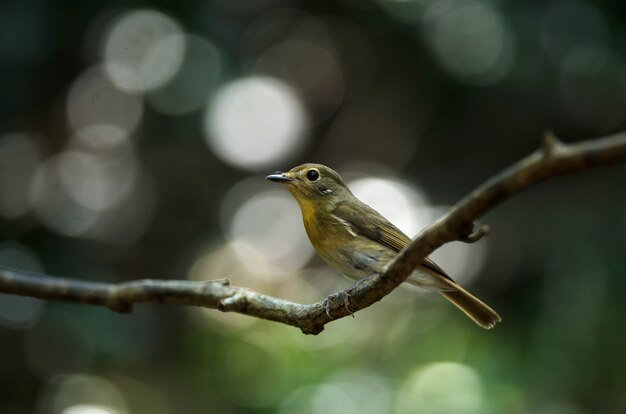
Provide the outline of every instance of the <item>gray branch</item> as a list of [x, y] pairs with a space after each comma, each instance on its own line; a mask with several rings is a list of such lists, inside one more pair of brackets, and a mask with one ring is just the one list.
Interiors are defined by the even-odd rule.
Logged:
[[206, 307], [227, 312], [234, 312], [298, 327], [306, 334], [319, 334], [326, 324], [365, 308], [380, 300], [402, 283], [425, 257], [444, 244], [456, 240], [473, 243], [488, 233], [488, 227], [484, 226], [474, 232], [474, 222], [512, 195], [549, 178], [626, 160], [626, 132], [570, 145], [563, 144], [550, 132], [545, 136], [542, 146], [530, 155], [491, 178], [460, 201], [443, 217], [424, 230], [390, 263], [382, 274], [374, 276], [355, 286], [350, 294], [349, 310], [342, 300], [331, 300], [327, 310], [324, 301], [313, 304], [300, 304], [258, 293], [246, 288], [232, 286], [225, 279], [202, 282], [179, 280], [136, 280], [116, 284], [81, 281], [0, 268], [0, 292], [51, 300], [57, 300], [104, 306], [119, 312], [131, 312], [134, 304], [150, 302]]

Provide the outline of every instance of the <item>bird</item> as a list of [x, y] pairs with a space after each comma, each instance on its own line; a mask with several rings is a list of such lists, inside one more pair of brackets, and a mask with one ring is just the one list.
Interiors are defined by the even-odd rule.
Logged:
[[[307, 163], [295, 167], [286, 172], [278, 171], [266, 176], [267, 180], [284, 185], [297, 202], [300, 208], [305, 229], [311, 243], [318, 254], [332, 268], [358, 283], [367, 277], [383, 272], [387, 264], [412, 241], [409, 237], [374, 209], [357, 198], [350, 190], [338, 173], [325, 165]], [[501, 319], [497, 312], [455, 282], [443, 269], [430, 259], [426, 257], [406, 280], [410, 284], [438, 292], [464, 313], [479, 326], [486, 329], [492, 329]]]

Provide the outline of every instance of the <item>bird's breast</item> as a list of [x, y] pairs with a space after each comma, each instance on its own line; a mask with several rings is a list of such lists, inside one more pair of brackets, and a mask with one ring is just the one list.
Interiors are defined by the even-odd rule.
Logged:
[[394, 253], [383, 246], [353, 231], [349, 224], [331, 214], [325, 215], [315, 214], [305, 215], [303, 210], [303, 221], [308, 236], [313, 246], [322, 259], [339, 272], [351, 278], [358, 279], [382, 271], [386, 263], [393, 257]]

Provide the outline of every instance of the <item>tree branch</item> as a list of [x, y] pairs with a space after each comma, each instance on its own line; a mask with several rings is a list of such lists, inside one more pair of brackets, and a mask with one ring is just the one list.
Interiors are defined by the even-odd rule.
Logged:
[[131, 312], [134, 304], [147, 302], [166, 303], [214, 308], [226, 312], [235, 312], [298, 327], [306, 334], [319, 334], [325, 325], [333, 320], [347, 316], [380, 300], [402, 283], [425, 257], [447, 242], [458, 240], [470, 243], [477, 241], [488, 233], [488, 227], [484, 226], [474, 232], [474, 222], [512, 195], [549, 178], [626, 160], [626, 132], [570, 145], [563, 144], [551, 133], [547, 133], [540, 148], [525, 158], [496, 175], [477, 188], [459, 202], [443, 217], [425, 229], [389, 264], [383, 273], [372, 277], [355, 286], [351, 292], [350, 309], [345, 308], [343, 300], [329, 301], [328, 312], [324, 302], [304, 305], [261, 294], [245, 288], [231, 286], [225, 279], [202, 282], [175, 280], [154, 280], [148, 279], [125, 282], [117, 284], [90, 282], [60, 278], [9, 269], [0, 269], [0, 292], [52, 300], [59, 300], [103, 306], [119, 312]]

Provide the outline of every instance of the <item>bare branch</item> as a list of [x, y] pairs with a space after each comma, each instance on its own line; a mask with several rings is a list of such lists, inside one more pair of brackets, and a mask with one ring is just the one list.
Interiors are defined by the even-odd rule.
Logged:
[[148, 302], [179, 304], [217, 309], [226, 312], [235, 312], [299, 327], [306, 334], [318, 334], [328, 322], [350, 315], [380, 300], [403, 282], [423, 259], [445, 243], [452, 241], [476, 242], [488, 233], [488, 227], [482, 226], [474, 233], [474, 222], [512, 195], [549, 178], [626, 160], [626, 132], [570, 145], [563, 144], [551, 133], [547, 133], [541, 147], [530, 155], [491, 178], [464, 198], [443, 217], [424, 230], [390, 263], [382, 274], [374, 276], [355, 286], [351, 291], [350, 310], [345, 306], [343, 300], [333, 300], [327, 306], [322, 302], [308, 305], [300, 304], [261, 294], [245, 288], [231, 286], [226, 279], [203, 282], [175, 280], [156, 280], [148, 279], [112, 284], [65, 279], [7, 269], [0, 269], [0, 292], [52, 300], [59, 300], [103, 306], [119, 312], [131, 312], [134, 304]]
[[237, 312], [298, 327], [298, 316], [306, 306], [261, 294], [245, 288], [231, 286], [227, 279], [200, 281], [146, 279], [123, 282], [118, 284], [93, 282], [62, 278], [10, 269], [0, 268], [0, 292], [51, 300], [59, 300], [107, 307], [117, 312], [126, 313], [132, 312], [133, 304], [153, 302], [195, 306], [217, 309], [227, 312]]

